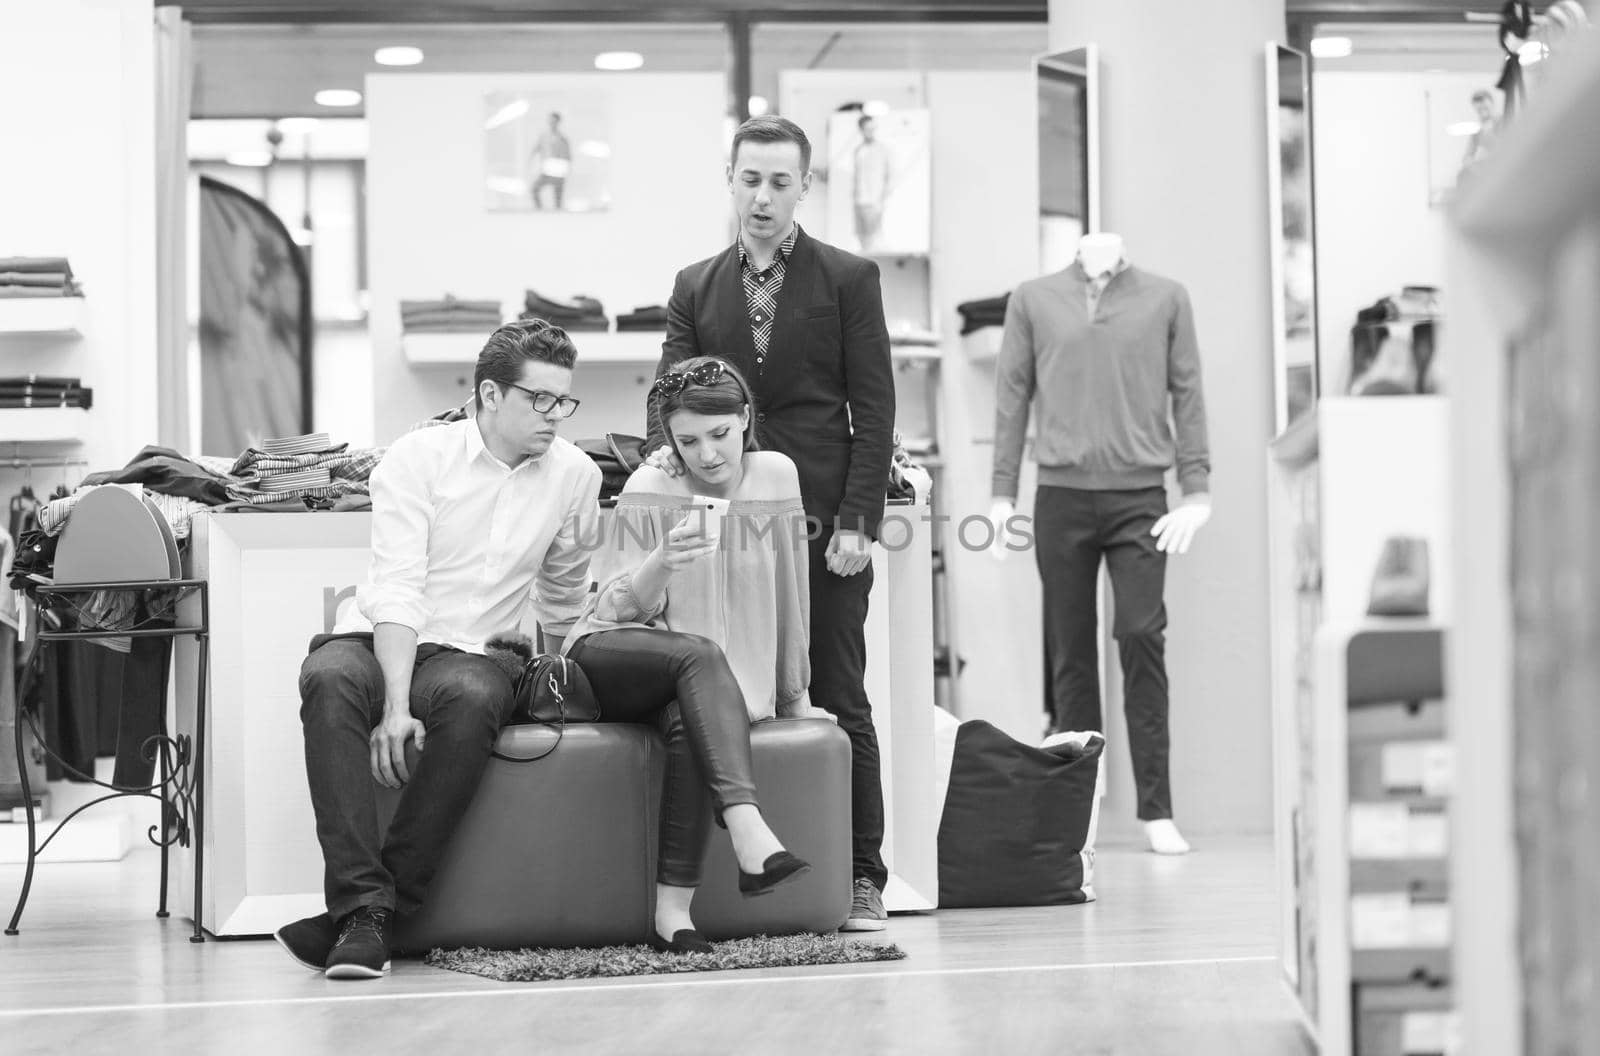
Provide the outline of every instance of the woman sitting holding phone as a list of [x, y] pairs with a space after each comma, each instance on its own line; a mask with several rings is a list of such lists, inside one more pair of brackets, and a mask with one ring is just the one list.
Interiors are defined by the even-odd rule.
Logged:
[[797, 470], [785, 455], [755, 449], [751, 390], [736, 369], [720, 359], [698, 356], [663, 374], [649, 390], [672, 445], [689, 472], [675, 478], [647, 464], [633, 472], [618, 500], [611, 530], [592, 564], [599, 587], [568, 639], [567, 655], [583, 669], [608, 721], [641, 721], [661, 713], [668, 751], [661, 825], [654, 946], [679, 953], [711, 949], [694, 927], [689, 912], [710, 830], [705, 787], [730, 835], [745, 895], [762, 894], [810, 867], [784, 850], [759, 813], [751, 773], [749, 723], [781, 714], [804, 714], [809, 708], [807, 553]]

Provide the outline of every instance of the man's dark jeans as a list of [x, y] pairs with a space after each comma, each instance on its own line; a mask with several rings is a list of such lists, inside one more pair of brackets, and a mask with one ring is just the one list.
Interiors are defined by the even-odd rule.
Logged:
[[1103, 556], [1113, 590], [1113, 628], [1124, 677], [1124, 705], [1141, 821], [1172, 817], [1169, 777], [1168, 680], [1164, 659], [1166, 614], [1163, 597], [1166, 555], [1159, 551], [1149, 529], [1168, 511], [1164, 487], [1099, 491], [1040, 485], [1037, 490], [1034, 523], [1037, 562], [1043, 588], [1047, 692], [1057, 730], [1103, 730], [1097, 642], [1097, 574]]
[[881, 892], [888, 874], [880, 852], [885, 828], [879, 747], [864, 683], [866, 656], [864, 627], [873, 577], [871, 566], [855, 576], [842, 577], [826, 569], [825, 554], [832, 533], [825, 532], [809, 546], [811, 702], [833, 714], [852, 744], [852, 850], [854, 878], [868, 877]]
[[515, 695], [507, 674], [485, 657], [427, 643], [418, 647], [411, 690], [411, 712], [426, 728], [424, 747], [403, 790], [387, 835], [379, 831], [368, 739], [383, 713], [384, 687], [382, 673], [369, 640], [350, 638], [328, 641], [304, 660], [299, 681], [307, 774], [325, 866], [325, 896], [329, 914], [337, 921], [361, 906], [385, 907], [405, 915], [419, 909], [443, 850], [474, 795], [500, 729], [511, 713]]

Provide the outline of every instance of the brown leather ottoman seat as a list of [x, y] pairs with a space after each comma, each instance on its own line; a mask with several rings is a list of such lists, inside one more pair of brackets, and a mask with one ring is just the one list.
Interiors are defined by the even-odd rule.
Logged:
[[[655, 853], [664, 747], [653, 727], [633, 724], [573, 724], [560, 735], [545, 726], [512, 726], [500, 733], [498, 754], [522, 759], [551, 753], [526, 763], [491, 758], [479, 789], [442, 861], [423, 912], [402, 923], [396, 941], [406, 951], [465, 946], [508, 948], [644, 943], [653, 916]], [[766, 896], [744, 900], [737, 891], [737, 869], [725, 830], [715, 828], [693, 914], [710, 938], [834, 930], [846, 919], [850, 901], [850, 749], [846, 735], [824, 719], [782, 719], [752, 726], [755, 775], [763, 813], [789, 848], [813, 864], [812, 872]], [[379, 823], [387, 827], [400, 792], [378, 788]]]

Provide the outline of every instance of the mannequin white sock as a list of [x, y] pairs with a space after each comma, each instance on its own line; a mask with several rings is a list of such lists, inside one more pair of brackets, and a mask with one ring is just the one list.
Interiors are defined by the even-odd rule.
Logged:
[[1159, 819], [1145, 822], [1145, 831], [1150, 850], [1155, 853], [1166, 855], [1181, 855], [1189, 853], [1191, 849], [1190, 845], [1181, 834], [1172, 819]]

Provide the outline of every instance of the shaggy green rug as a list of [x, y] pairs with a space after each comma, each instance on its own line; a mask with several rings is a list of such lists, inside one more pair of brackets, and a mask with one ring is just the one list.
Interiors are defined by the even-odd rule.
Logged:
[[897, 946], [846, 940], [833, 935], [804, 934], [774, 937], [762, 936], [714, 943], [713, 953], [687, 954], [660, 953], [647, 946], [615, 946], [586, 949], [528, 949], [508, 951], [477, 948], [435, 949], [425, 957], [427, 965], [509, 982], [543, 981], [759, 968], [871, 962], [903, 959], [907, 955]]

